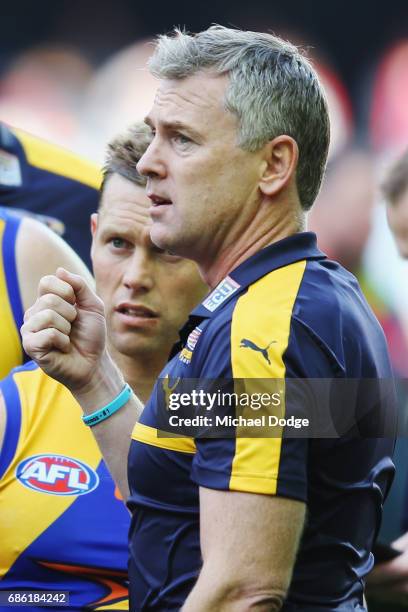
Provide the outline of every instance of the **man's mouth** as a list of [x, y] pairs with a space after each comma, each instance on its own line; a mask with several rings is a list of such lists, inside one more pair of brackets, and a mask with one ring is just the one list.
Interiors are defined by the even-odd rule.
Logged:
[[171, 205], [172, 201], [168, 198], [160, 196], [154, 193], [150, 193], [148, 192], [147, 194], [149, 198], [152, 202], [153, 207], [154, 207], [165, 205]]
[[132, 317], [138, 318], [153, 319], [158, 317], [158, 314], [149, 308], [141, 305], [135, 305], [124, 303], [118, 306], [116, 310], [121, 314]]

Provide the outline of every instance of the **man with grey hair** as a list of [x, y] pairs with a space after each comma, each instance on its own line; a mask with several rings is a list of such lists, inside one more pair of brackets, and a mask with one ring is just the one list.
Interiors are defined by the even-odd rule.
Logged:
[[386, 203], [388, 223], [393, 234], [400, 255], [404, 258], [408, 258], [408, 149], [404, 154], [399, 157], [390, 168], [382, 185], [382, 192]]
[[[305, 213], [314, 201], [323, 176], [329, 141], [329, 123], [325, 98], [315, 72], [297, 48], [271, 35], [214, 26], [194, 36], [176, 30], [175, 35], [160, 37], [149, 68], [160, 80], [153, 106], [146, 120], [155, 137], [137, 167], [147, 178], [147, 194], [151, 201], [151, 240], [160, 248], [195, 260], [212, 291], [191, 314], [145, 408], [129, 391], [106, 349], [102, 303], [80, 278], [61, 269], [41, 282], [38, 301], [27, 314], [23, 330], [25, 348], [46, 371], [69, 387], [82, 407], [113, 474], [126, 498], [133, 516], [130, 534], [130, 585], [132, 610], [180, 610], [191, 612], [254, 610], [364, 610], [363, 577], [372, 567], [371, 547], [378, 527], [382, 502], [393, 474], [391, 439], [321, 438], [294, 435], [282, 424], [306, 412], [307, 393], [304, 386], [288, 384], [296, 378], [352, 379], [390, 377], [390, 367], [384, 337], [354, 278], [317, 249], [315, 235], [304, 231]], [[211, 407], [201, 402], [208, 419], [205, 431], [171, 427], [175, 400], [186, 400], [185, 388], [189, 381], [228, 380], [252, 397], [252, 392], [277, 383], [279, 400], [273, 416], [280, 418], [279, 427], [249, 436], [236, 421], [248, 413], [237, 404], [226, 409], [220, 394], [213, 394]], [[359, 392], [348, 407], [337, 393], [328, 395], [326, 413], [343, 418], [347, 407], [356, 416], [367, 407]], [[218, 433], [211, 430], [210, 408], [215, 421], [221, 413], [234, 424]], [[201, 416], [194, 388], [187, 397], [189, 415]], [[377, 400], [375, 418], [382, 418], [386, 406]], [[53, 314], [46, 310], [50, 293], [54, 298]], [[128, 462], [129, 490], [125, 466], [131, 436]]]
[[[374, 601], [370, 602], [370, 609], [381, 610], [386, 604], [388, 612], [397, 612], [407, 608], [408, 578], [408, 529], [407, 482], [402, 477], [406, 471], [406, 466], [405, 462], [406, 452], [401, 453], [402, 445], [406, 445], [406, 439], [399, 439], [397, 443], [396, 456], [396, 463], [397, 471], [401, 466], [400, 479], [393, 484], [394, 488], [399, 486], [404, 491], [402, 498], [404, 505], [402, 509], [393, 507], [389, 508], [388, 516], [392, 519], [394, 526], [396, 515], [402, 515], [399, 527], [403, 533], [391, 543], [391, 547], [395, 549], [390, 558], [376, 565], [368, 578], [368, 592]], [[405, 259], [408, 259], [408, 149], [397, 158], [388, 169], [381, 185], [381, 191], [385, 201], [388, 222], [400, 255]], [[402, 422], [406, 419], [407, 400], [406, 395], [402, 392], [401, 397]]]

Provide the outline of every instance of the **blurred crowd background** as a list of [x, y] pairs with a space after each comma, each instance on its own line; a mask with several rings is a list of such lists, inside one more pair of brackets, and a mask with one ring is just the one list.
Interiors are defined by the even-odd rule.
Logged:
[[304, 47], [317, 67], [327, 92], [331, 113], [333, 138], [326, 181], [309, 220], [309, 227], [317, 231], [321, 248], [356, 273], [387, 334], [396, 373], [403, 378], [408, 372], [408, 302], [407, 263], [399, 259], [387, 226], [379, 186], [386, 167], [408, 146], [408, 2], [399, 0], [374, 5], [370, 0], [347, 1], [299, 0], [283, 3], [276, 0], [225, 0], [214, 2], [115, 0], [45, 0], [31, 1], [16, 0], [1, 7], [0, 92], [0, 120], [68, 148], [99, 163], [103, 160], [106, 142], [123, 128], [144, 116], [152, 101], [155, 83], [145, 68], [153, 37], [178, 25], [195, 32], [215, 22], [255, 30], [269, 30]]
[[[317, 232], [320, 248], [356, 275], [387, 336], [394, 370], [399, 381], [402, 415], [408, 425], [408, 264], [399, 257], [388, 227], [380, 190], [381, 181], [388, 167], [408, 146], [408, 1], [404, 0], [374, 3], [370, 0], [290, 0], [206, 0], [152, 0], [14, 0], [0, 5], [0, 121], [29, 132], [102, 164], [107, 142], [126, 127], [145, 116], [152, 102], [156, 84], [145, 68], [154, 37], [178, 25], [194, 32], [216, 23], [248, 29], [273, 32], [303, 47], [315, 65], [327, 92], [332, 126], [332, 142], [326, 179], [318, 199], [309, 216], [309, 228]], [[400, 535], [402, 523], [408, 530], [408, 492], [406, 488], [408, 469], [408, 445], [404, 439], [396, 448], [397, 475], [386, 510], [381, 539], [389, 541]]]

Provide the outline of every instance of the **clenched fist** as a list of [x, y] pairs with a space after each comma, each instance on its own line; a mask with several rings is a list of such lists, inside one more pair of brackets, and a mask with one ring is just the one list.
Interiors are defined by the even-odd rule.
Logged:
[[59, 267], [56, 274], [43, 277], [40, 282], [38, 290], [38, 298], [32, 307], [27, 310], [21, 332], [25, 351], [46, 373], [66, 386], [72, 391], [85, 388], [104, 353], [106, 344], [106, 327], [103, 302], [90, 288], [82, 277], [71, 273]]

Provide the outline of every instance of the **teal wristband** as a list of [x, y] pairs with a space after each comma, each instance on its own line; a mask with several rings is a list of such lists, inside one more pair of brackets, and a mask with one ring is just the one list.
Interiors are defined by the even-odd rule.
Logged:
[[117, 396], [109, 403], [105, 406], [98, 410], [88, 415], [81, 416], [85, 425], [87, 425], [91, 427], [105, 420], [111, 416], [115, 413], [126, 404], [132, 394], [132, 390], [126, 382], [125, 386], [118, 396]]

